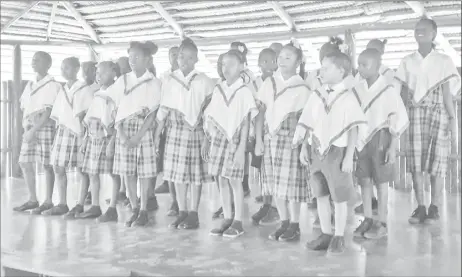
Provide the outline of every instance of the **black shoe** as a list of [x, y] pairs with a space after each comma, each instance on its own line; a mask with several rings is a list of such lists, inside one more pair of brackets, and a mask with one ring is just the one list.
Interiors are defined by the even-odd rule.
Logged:
[[282, 220], [280, 227], [274, 232], [269, 235], [269, 239], [271, 240], [278, 241], [281, 235], [288, 229], [289, 225], [289, 221], [287, 220], [283, 221]]
[[414, 211], [408, 221], [411, 224], [419, 224], [424, 223], [424, 222], [427, 217], [426, 210], [425, 206], [421, 205], [423, 206], [418, 206]]
[[292, 241], [298, 241], [300, 238], [300, 231], [299, 224], [297, 223], [290, 223], [289, 227], [286, 230], [279, 238], [279, 241], [283, 241], [287, 242]]
[[102, 214], [102, 212], [100, 206], [96, 206], [92, 205], [88, 210], [80, 214], [79, 214], [77, 218], [84, 219], [95, 219], [101, 216]]
[[195, 229], [199, 228], [199, 222], [198, 213], [194, 211], [190, 211], [188, 214], [188, 215], [184, 221], [180, 224], [177, 226], [181, 229]]
[[53, 203], [43, 203], [43, 204], [35, 208], [30, 210], [30, 213], [34, 215], [39, 215], [43, 213], [43, 212], [48, 210], [54, 207]]
[[111, 222], [117, 222], [118, 220], [118, 216], [117, 209], [113, 207], [109, 207], [105, 213], [98, 218], [97, 217], [97, 221], [100, 223]]
[[67, 204], [60, 204], [53, 207], [52, 208], [42, 212], [42, 215], [53, 216], [62, 216], [69, 212], [69, 209]]
[[428, 209], [427, 217], [426, 217], [424, 222], [427, 224], [433, 224], [439, 221], [440, 215], [439, 217], [438, 207], [432, 204], [431, 204]]
[[39, 207], [39, 202], [37, 201], [28, 201], [26, 202], [20, 206], [16, 207], [13, 208], [13, 211], [19, 212], [23, 212], [34, 209]]
[[149, 211], [155, 211], [159, 208], [158, 204], [157, 199], [154, 195], [154, 197], [149, 198], [147, 202], [147, 205], [146, 210]]
[[255, 225], [259, 225], [259, 223], [268, 213], [271, 206], [267, 204], [265, 204], [260, 207], [260, 209], [253, 215], [252, 216], [252, 221]]
[[218, 228], [212, 229], [209, 234], [212, 236], [222, 236], [225, 231], [229, 229], [233, 222], [233, 219], [224, 219], [220, 227]]
[[167, 226], [171, 229], [178, 229], [179, 225], [188, 217], [188, 212], [186, 211], [180, 211], [178, 216], [175, 221], [168, 225], [170, 226]]
[[307, 243], [306, 246], [309, 249], [317, 251], [326, 250], [328, 249], [330, 244], [333, 237], [333, 235], [327, 234], [322, 233], [318, 238], [314, 240]]
[[64, 219], [73, 219], [77, 218], [80, 214], [84, 212], [84, 207], [82, 205], [78, 204], [76, 206], [71, 209], [68, 213], [63, 216]]
[[148, 215], [146, 210], [140, 210], [138, 217], [133, 223], [132, 226], [146, 226], [148, 224], [149, 220]]
[[329, 254], [338, 255], [344, 253], [345, 249], [345, 241], [343, 236], [334, 236], [332, 239], [328, 248], [327, 251]]
[[365, 218], [361, 223], [355, 230], [353, 234], [354, 234], [354, 238], [355, 237], [363, 238], [365, 233], [369, 231], [373, 226], [373, 219], [371, 218]]
[[136, 208], [132, 210], [132, 214], [128, 221], [125, 224], [126, 227], [131, 227], [133, 223], [134, 222], [135, 222], [139, 215], [140, 210], [138, 209], [140, 208]]

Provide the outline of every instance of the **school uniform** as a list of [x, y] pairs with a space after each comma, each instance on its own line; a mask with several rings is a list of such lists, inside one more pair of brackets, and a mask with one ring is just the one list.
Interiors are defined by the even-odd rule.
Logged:
[[108, 95], [113, 99], [117, 109], [114, 126], [117, 131], [116, 137], [113, 170], [114, 174], [122, 176], [136, 176], [140, 178], [152, 178], [157, 176], [157, 156], [155, 152], [154, 137], [154, 125], [147, 130], [136, 147], [129, 148], [122, 143], [120, 135], [120, 131], [124, 132], [128, 140], [136, 135], [142, 127], [147, 117], [158, 110], [161, 99], [161, 82], [150, 72], [147, 69], [144, 74], [138, 78], [134, 72], [127, 73], [117, 80], [108, 90]]
[[365, 80], [360, 81], [354, 89], [354, 93], [357, 95], [359, 102], [367, 120], [367, 125], [363, 132], [359, 132], [357, 145], [358, 155], [358, 159], [355, 174], [357, 178], [367, 178], [373, 180], [376, 185], [393, 181], [395, 173], [395, 168], [393, 164], [385, 164], [385, 157], [391, 143], [392, 137], [399, 137], [409, 125], [409, 121], [405, 106], [398, 92], [399, 88], [389, 83], [389, 79], [382, 75], [369, 87]]
[[210, 151], [210, 156], [208, 164], [208, 171], [210, 175], [229, 179], [242, 181], [244, 177], [244, 163], [237, 166], [233, 162], [240, 143], [242, 128], [245, 121], [249, 124], [256, 116], [258, 112], [251, 89], [247, 86], [241, 78], [229, 86], [225, 81], [215, 86], [211, 101], [204, 113], [205, 127], [204, 129], [211, 142]]
[[63, 87], [64, 89], [58, 94], [50, 117], [57, 122], [55, 123], [59, 126], [54, 141], [53, 148], [51, 154], [52, 165], [67, 168], [81, 167], [83, 155], [78, 151], [84, 135], [84, 127], [80, 121], [79, 116], [86, 113], [92, 101], [95, 87], [88, 85], [81, 81], [77, 80], [70, 88], [66, 83]]
[[157, 117], [158, 122], [165, 120], [168, 127], [166, 131], [166, 140], [164, 156], [164, 172], [163, 176], [164, 180], [175, 183], [182, 184], [200, 185], [212, 181], [212, 179], [208, 172], [206, 163], [202, 160], [201, 153], [201, 145], [204, 137], [203, 122], [202, 117], [204, 108], [210, 100], [214, 85], [213, 81], [204, 74], [194, 70], [185, 77], [181, 70], [176, 70], [170, 75], [170, 79], [164, 84], [162, 88], [164, 96]]
[[[52, 109], [56, 98], [62, 89], [62, 86], [49, 75], [47, 75], [39, 81], [34, 80], [28, 82], [20, 99], [20, 106], [23, 112], [22, 126], [26, 132], [33, 127], [47, 109]], [[55, 123], [53, 120], [49, 119], [35, 134], [35, 140], [28, 142], [23, 141], [21, 147], [19, 158], [19, 163], [33, 163], [37, 162], [46, 165], [50, 165], [50, 155], [56, 130]]]
[[424, 58], [417, 50], [416, 52], [405, 57], [402, 61], [396, 73], [396, 78], [408, 88], [410, 96], [409, 118], [410, 122], [409, 133], [410, 144], [406, 156], [406, 163], [408, 172], [426, 172], [433, 176], [445, 177], [448, 166], [448, 158], [450, 154], [450, 147], [451, 143], [449, 129], [450, 120], [443, 101], [442, 85], [448, 82], [451, 93], [455, 96], [461, 93], [461, 81], [460, 76], [451, 58], [445, 54], [433, 51]]
[[114, 100], [110, 96], [111, 88], [106, 89], [100, 89], [94, 94], [94, 98], [89, 108], [83, 121], [87, 133], [86, 134], [87, 139], [83, 149], [85, 149], [83, 158], [82, 171], [91, 174], [112, 174], [114, 157], [110, 157], [106, 156], [106, 151], [108, 144], [114, 133], [114, 125], [116, 113], [116, 108]]
[[[308, 142], [311, 146], [311, 156], [312, 160], [311, 167], [311, 187], [315, 197], [322, 197], [330, 194], [334, 202], [343, 202], [349, 200], [351, 194], [354, 189], [353, 184], [352, 173], [341, 172], [341, 166], [348, 143], [348, 132], [351, 128], [363, 126], [365, 127], [367, 123], [366, 118], [357, 99], [352, 91], [351, 87], [344, 85], [349, 82], [344, 80], [343, 82], [329, 89], [325, 85], [319, 88], [312, 93], [305, 107], [298, 123], [296, 133], [294, 136], [294, 144], [300, 143], [305, 137], [307, 131], [310, 130], [312, 135]], [[314, 143], [313, 137], [317, 139], [318, 143]]]
[[[381, 77], [382, 75], [388, 83], [392, 83], [395, 81], [396, 81], [395, 75], [395, 71], [386, 66], [382, 64], [379, 69], [379, 73]], [[364, 80], [358, 72], [355, 77], [355, 84], [357, 84], [361, 81]], [[401, 92], [398, 90], [394, 90], [399, 93]]]
[[257, 95], [258, 104], [262, 106], [266, 110], [265, 114], [264, 141], [264, 150], [263, 159], [261, 167], [261, 175], [264, 195], [269, 195], [290, 201], [303, 202], [307, 202], [310, 198], [310, 193], [307, 184], [307, 169], [300, 163], [299, 156], [300, 150], [298, 145], [294, 146], [292, 144], [293, 138], [298, 120], [305, 104], [308, 99], [310, 92], [303, 80], [299, 75], [295, 75], [285, 81], [280, 72], [275, 72], [274, 75], [265, 80]]

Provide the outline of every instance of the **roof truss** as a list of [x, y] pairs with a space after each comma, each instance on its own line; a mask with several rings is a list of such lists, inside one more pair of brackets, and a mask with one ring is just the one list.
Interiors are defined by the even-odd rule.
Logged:
[[80, 13], [73, 5], [71, 1], [65, 1], [61, 3], [81, 25], [82, 27], [87, 33], [96, 43], [100, 44], [101, 42], [100, 38], [99, 37], [94, 30], [83, 17]]
[[33, 8], [41, 2], [39, 1], [34, 1], [31, 3], [24, 9], [18, 14], [9, 21], [2, 27], [1, 32], [2, 33], [6, 30], [17, 21], [27, 13]]

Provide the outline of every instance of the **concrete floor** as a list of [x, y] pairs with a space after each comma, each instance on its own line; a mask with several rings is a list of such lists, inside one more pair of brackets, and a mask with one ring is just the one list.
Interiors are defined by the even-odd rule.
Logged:
[[[314, 214], [303, 205], [301, 228], [302, 232], [301, 242], [285, 243], [269, 241], [267, 237], [275, 227], [253, 227], [248, 219], [243, 225], [247, 233], [235, 240], [211, 237], [207, 233], [221, 221], [211, 221], [211, 198], [205, 194], [200, 212], [201, 228], [194, 231], [170, 230], [166, 227], [173, 219], [165, 215], [170, 203], [168, 195], [159, 195], [160, 209], [151, 215], [151, 226], [144, 228], [126, 228], [122, 224], [129, 215], [127, 208], [119, 207], [119, 224], [99, 224], [92, 220], [65, 221], [61, 218], [38, 216], [12, 212], [12, 207], [27, 200], [27, 190], [22, 180], [1, 180], [1, 235], [2, 265], [53, 276], [237, 276], [449, 276], [461, 276], [461, 204], [459, 195], [446, 195], [441, 210], [441, 224], [437, 226], [411, 226], [406, 221], [416, 204], [412, 194], [390, 190], [389, 209], [389, 238], [378, 241], [353, 242], [351, 233], [361, 218], [357, 216], [349, 226], [347, 241], [348, 252], [338, 257], [326, 257], [324, 253], [307, 251], [304, 247], [305, 242], [314, 238], [320, 233], [311, 226]], [[71, 183], [69, 187], [69, 205], [73, 206], [77, 198], [77, 186]], [[259, 208], [251, 199], [247, 200], [246, 210], [247, 218]], [[110, 186], [106, 186], [101, 197], [106, 200], [110, 193]], [[39, 195], [43, 200], [43, 189]]]

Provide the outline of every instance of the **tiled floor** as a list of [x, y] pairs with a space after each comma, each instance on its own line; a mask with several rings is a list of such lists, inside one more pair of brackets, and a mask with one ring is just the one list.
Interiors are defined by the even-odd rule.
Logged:
[[[151, 215], [151, 226], [144, 228], [127, 228], [122, 225], [129, 213], [125, 208], [119, 207], [119, 224], [99, 224], [92, 220], [68, 221], [58, 218], [31, 215], [12, 212], [11, 208], [27, 199], [27, 189], [21, 180], [1, 180], [1, 230], [2, 266], [9, 266], [53, 276], [128, 276], [132, 270], [146, 276], [285, 276], [406, 276], [461, 276], [461, 212], [460, 195], [446, 195], [441, 212], [442, 218], [440, 226], [409, 226], [407, 219], [415, 205], [413, 195], [390, 190], [389, 209], [389, 238], [378, 241], [353, 242], [351, 235], [352, 230], [361, 218], [357, 217], [349, 228], [348, 252], [338, 257], [327, 257], [322, 253], [311, 252], [304, 248], [305, 242], [316, 237], [318, 231], [312, 229], [313, 212], [302, 206], [302, 240], [297, 243], [280, 243], [266, 239], [274, 227], [253, 227], [249, 221], [244, 222], [245, 234], [240, 238], [232, 240], [208, 236], [209, 230], [221, 222], [211, 220], [210, 198], [205, 194], [200, 212], [201, 228], [194, 231], [170, 230], [166, 227], [172, 219], [164, 215], [170, 203], [168, 195], [159, 195], [160, 209]], [[73, 204], [77, 196], [77, 186], [69, 184], [69, 205]], [[250, 198], [246, 208], [247, 217], [259, 207]], [[104, 188], [101, 198], [107, 198], [110, 192], [109, 186]]]

